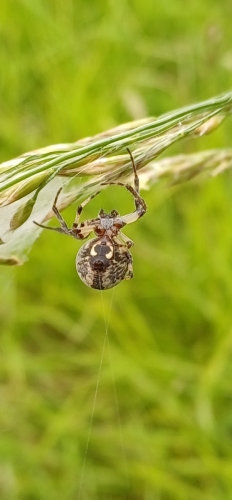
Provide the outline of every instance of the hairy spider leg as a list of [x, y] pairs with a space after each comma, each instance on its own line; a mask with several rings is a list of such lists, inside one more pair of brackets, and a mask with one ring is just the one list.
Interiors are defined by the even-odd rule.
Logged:
[[140, 209], [144, 212], [139, 216], [141, 217], [146, 211], [146, 204], [139, 194], [133, 187], [128, 184], [120, 182], [104, 182], [100, 184], [103, 185], [111, 185], [120, 186], [125, 188], [129, 191], [130, 191], [133, 196], [135, 200], [135, 205], [136, 209], [140, 210]]
[[64, 234], [70, 235], [70, 231], [67, 225], [57, 208], [56, 204], [60, 193], [62, 189], [62, 186], [58, 191], [55, 197], [52, 209], [57, 219], [59, 220], [61, 227], [59, 228], [52, 227], [48, 226], [38, 223], [35, 221], [33, 221], [33, 223], [40, 227], [51, 230], [61, 233], [66, 233]]
[[94, 198], [99, 194], [100, 194], [100, 191], [98, 191], [92, 195], [85, 200], [77, 207], [75, 220], [72, 226], [72, 229], [76, 229], [78, 227], [80, 216], [82, 212], [84, 207]]
[[112, 238], [115, 243], [119, 246], [125, 246], [129, 249], [130, 248], [134, 245], [134, 243], [130, 238], [120, 231], [119, 231], [117, 235]]
[[56, 194], [52, 209], [61, 226], [60, 228], [52, 227], [48, 226], [35, 222], [37, 221], [32, 221], [38, 226], [47, 229], [66, 234], [70, 236], [72, 236], [78, 239], [82, 239], [87, 237], [92, 231], [94, 226], [89, 227], [87, 232], [86, 229], [88, 228], [81, 228], [82, 235], [81, 237], [79, 233], [72, 231], [74, 230], [78, 227], [78, 223], [80, 216], [81, 213], [85, 205], [92, 199], [97, 195], [101, 192], [100, 191], [95, 193], [84, 201], [77, 209], [75, 221], [72, 227], [72, 229], [68, 228], [67, 224], [66, 223], [58, 209], [56, 204], [60, 193], [62, 189], [62, 187], [61, 187]]
[[64, 233], [68, 235], [70, 235], [70, 233], [68, 229], [66, 230], [62, 229], [64, 228], [59, 228], [47, 226], [39, 223], [35, 221], [33, 221], [34, 224], [44, 229], [52, 230], [60, 233]]
[[127, 183], [117, 182], [105, 182], [101, 184], [104, 185], [114, 185], [123, 187], [127, 189], [133, 196], [136, 210], [133, 213], [122, 216], [122, 219], [125, 224], [132, 223], [139, 219], [141, 217], [146, 213], [147, 209], [146, 203], [139, 193], [139, 178], [137, 174], [135, 163], [132, 154], [128, 148], [127, 149], [127, 150], [130, 156], [132, 163], [134, 174], [134, 187]]
[[58, 198], [62, 190], [62, 186], [58, 191], [55, 198], [52, 208], [53, 211], [56, 217], [60, 223], [61, 227], [64, 231], [64, 232], [68, 232], [69, 230], [69, 229], [65, 221], [61, 215], [61, 214], [58, 209], [56, 205], [57, 203]]
[[132, 163], [134, 174], [134, 186], [135, 190], [139, 195], [139, 179], [136, 168], [133, 156], [129, 148], [126, 148], [127, 151], [130, 157]]

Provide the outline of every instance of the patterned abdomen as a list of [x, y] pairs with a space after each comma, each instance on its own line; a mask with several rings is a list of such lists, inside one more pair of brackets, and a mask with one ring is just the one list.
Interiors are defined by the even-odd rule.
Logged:
[[98, 238], [94, 239], [90, 240], [82, 246], [77, 254], [76, 261], [76, 266], [77, 272], [82, 281], [88, 286], [95, 289], [103, 290], [111, 288], [117, 285], [121, 280], [133, 278], [132, 257], [126, 246], [120, 246], [116, 244], [108, 239]]

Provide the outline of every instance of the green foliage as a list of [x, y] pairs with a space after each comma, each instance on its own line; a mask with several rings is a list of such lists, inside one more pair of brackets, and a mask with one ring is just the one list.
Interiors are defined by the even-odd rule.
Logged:
[[[139, 173], [142, 187], [146, 187], [163, 177], [176, 184], [180, 183], [210, 169], [213, 176], [229, 168], [232, 162], [232, 149], [220, 150], [208, 150], [197, 154], [187, 155], [177, 155], [160, 161], [151, 162], [176, 142], [191, 137], [200, 137], [215, 130], [231, 112], [232, 92], [168, 113], [155, 119], [147, 118], [131, 122], [78, 142], [51, 146], [27, 153], [0, 165], [0, 207], [1, 211], [0, 232], [0, 264], [5, 265], [22, 264], [41, 230], [38, 226], [38, 222], [44, 222], [55, 216], [52, 207], [56, 196], [58, 210], [63, 210], [75, 201], [78, 205], [83, 198], [88, 199], [89, 195], [105, 189], [104, 185], [122, 180], [129, 181], [128, 174], [132, 174], [132, 165], [128, 147], [133, 145], [133, 159]], [[59, 186], [59, 197], [57, 197]], [[68, 187], [69, 192], [65, 193]]]
[[[107, 325], [109, 339], [106, 343], [80, 499], [123, 500], [230, 500], [232, 487], [231, 415], [232, 277], [232, 203], [231, 175], [229, 171], [219, 177], [167, 188], [160, 182], [144, 195], [148, 205], [148, 213], [141, 221], [128, 227], [126, 232], [134, 241], [134, 279], [102, 294], [87, 288], [78, 279], [75, 269], [75, 255], [79, 246], [73, 239], [44, 231], [31, 252], [29, 262], [18, 269], [1, 268], [0, 335], [1, 366], [0, 459], [0, 491], [2, 500], [77, 500], [101, 357]], [[1, 161], [52, 143], [70, 142], [102, 131], [127, 121], [158, 114], [220, 94], [231, 86], [231, 1], [157, 2], [140, 0], [119, 2], [20, 0], [0, 4], [1, 61], [0, 100]], [[231, 119], [209, 136], [176, 144], [172, 152], [185, 153], [215, 147], [230, 147]], [[130, 196], [112, 187], [86, 207], [85, 218], [95, 216], [101, 204], [106, 210], [115, 208], [124, 213], [132, 209]], [[70, 223], [74, 219], [74, 204], [64, 214]]]

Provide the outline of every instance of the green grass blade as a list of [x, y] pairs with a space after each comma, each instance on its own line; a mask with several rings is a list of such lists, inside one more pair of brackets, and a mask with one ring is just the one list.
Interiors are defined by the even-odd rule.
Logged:
[[[202, 171], [211, 170], [215, 173], [231, 166], [231, 151], [208, 151], [193, 155], [169, 158], [154, 161], [158, 156], [176, 142], [188, 137], [198, 137], [214, 131], [231, 112], [232, 106], [232, 93], [228, 93], [163, 115], [156, 119], [149, 118], [125, 124], [99, 135], [79, 141], [75, 143], [51, 146], [29, 153], [0, 165], [0, 208], [1, 212], [0, 233], [1, 242], [0, 257], [3, 264], [11, 261], [20, 262], [24, 261], [31, 246], [41, 230], [33, 224], [33, 220], [40, 222], [48, 220], [52, 217], [51, 209], [55, 194], [61, 186], [65, 186], [65, 193], [60, 200], [60, 209], [65, 208], [73, 202], [81, 199], [96, 191], [101, 183], [129, 177], [131, 170], [131, 164], [125, 147], [131, 147], [138, 170], [143, 168], [141, 174], [144, 184], [150, 185], [161, 177], [167, 177], [171, 183], [178, 183], [188, 180]], [[70, 189], [69, 184], [74, 178], [78, 178], [78, 185]]]

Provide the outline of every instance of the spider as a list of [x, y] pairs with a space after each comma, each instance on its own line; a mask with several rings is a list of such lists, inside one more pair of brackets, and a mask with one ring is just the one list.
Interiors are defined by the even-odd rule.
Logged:
[[141, 197], [139, 193], [139, 178], [137, 174], [135, 163], [131, 151], [127, 149], [131, 159], [134, 175], [134, 187], [128, 184], [120, 182], [106, 182], [101, 185], [115, 185], [124, 187], [134, 196], [135, 211], [122, 217], [116, 209], [107, 214], [102, 208], [97, 217], [80, 223], [79, 220], [84, 207], [96, 196], [101, 192], [99, 191], [95, 193], [84, 201], [77, 208], [75, 220], [71, 228], [69, 228], [57, 208], [57, 201], [62, 188], [57, 192], [52, 209], [61, 226], [59, 227], [48, 227], [33, 221], [37, 226], [62, 233], [80, 240], [87, 238], [91, 232], [95, 233], [96, 237], [86, 242], [79, 250], [76, 257], [76, 267], [78, 275], [85, 284], [90, 287], [99, 290], [103, 290], [111, 288], [118, 284], [123, 280], [130, 280], [133, 276], [133, 261], [132, 256], [129, 250], [134, 244], [128, 237], [121, 232], [121, 229], [128, 224], [135, 222], [146, 213], [147, 209], [145, 201]]

